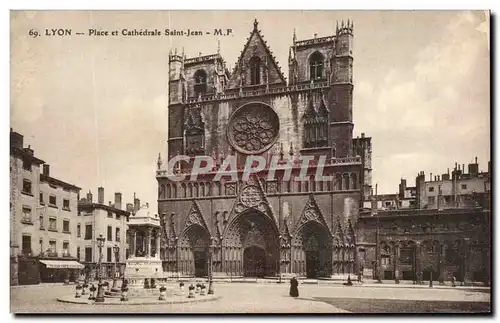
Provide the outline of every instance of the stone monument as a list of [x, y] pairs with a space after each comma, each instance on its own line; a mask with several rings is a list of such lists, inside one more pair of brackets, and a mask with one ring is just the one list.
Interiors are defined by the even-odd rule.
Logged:
[[162, 264], [160, 257], [160, 219], [158, 215], [151, 212], [148, 203], [139, 209], [136, 213], [129, 218], [128, 228], [130, 257], [126, 260], [126, 265], [124, 277], [128, 281], [128, 285], [130, 292], [134, 293], [134, 290], [139, 290], [150, 289], [155, 290], [159, 288], [162, 281], [164, 281], [164, 276]]

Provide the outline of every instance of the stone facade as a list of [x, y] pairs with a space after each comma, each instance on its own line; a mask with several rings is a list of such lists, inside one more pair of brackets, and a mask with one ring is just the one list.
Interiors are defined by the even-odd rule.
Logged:
[[[489, 284], [490, 280], [491, 242], [491, 213], [489, 208], [469, 208], [437, 210], [427, 210], [423, 209], [361, 212], [355, 229], [357, 234], [359, 251], [359, 266], [364, 268], [365, 276], [376, 278], [377, 270], [377, 257], [379, 257], [381, 279], [400, 279], [418, 281], [429, 280], [432, 275], [434, 281], [450, 281], [453, 275], [460, 282], [482, 282]], [[378, 256], [376, 251], [377, 240], [380, 247]]]
[[[169, 95], [168, 160], [176, 155], [210, 156], [217, 160], [214, 171], [222, 166], [227, 155], [236, 156], [237, 164], [231, 175], [218, 178], [214, 172], [197, 176], [195, 181], [188, 177], [180, 182], [170, 180], [164, 163], [159, 157], [157, 174], [158, 186], [158, 205], [162, 226], [161, 255], [165, 272], [183, 276], [202, 276], [207, 274], [210, 260], [214, 276], [267, 276], [286, 275], [345, 278], [356, 271], [356, 238], [354, 230], [363, 196], [371, 192], [371, 137], [353, 138], [352, 101], [353, 90], [352, 59], [353, 26], [350, 22], [337, 27], [335, 35], [298, 41], [295, 35], [289, 53], [289, 82], [284, 76], [256, 22], [232, 73], [228, 70], [220, 53], [188, 59], [175, 51], [169, 55]], [[242, 178], [241, 169], [250, 155], [264, 156], [268, 161], [272, 156], [279, 156], [281, 161], [292, 163], [290, 180], [283, 179], [284, 170], [277, 170], [273, 179], [268, 179], [269, 167], [249, 178]], [[313, 160], [304, 180], [299, 180], [300, 168], [297, 162], [301, 156], [312, 156]], [[320, 156], [326, 156], [323, 174], [332, 178], [325, 181], [318, 181], [314, 178]], [[189, 174], [193, 162], [180, 162], [175, 172]]]
[[[104, 187], [99, 187], [98, 190], [97, 202], [93, 197], [92, 193], [89, 191], [86, 196], [78, 201], [78, 216], [77, 220], [79, 228], [78, 235], [79, 239], [78, 244], [79, 252], [79, 261], [86, 266], [86, 270], [90, 277], [97, 277], [97, 267], [99, 260], [99, 250], [96, 239], [102, 234], [105, 240], [102, 250], [101, 268], [103, 277], [112, 277], [115, 269], [115, 262], [117, 266], [117, 271], [123, 273], [127, 256], [128, 245], [127, 240], [128, 220], [132, 210], [130, 203], [125, 211], [122, 202], [122, 193], [115, 193], [114, 198], [114, 204], [110, 201], [105, 205], [104, 191]], [[118, 253], [116, 256], [113, 248], [114, 246], [118, 246]]]
[[23, 136], [11, 130], [10, 135], [10, 181], [11, 185], [10, 208], [11, 284], [32, 284], [53, 279], [63, 279], [54, 272], [47, 273], [43, 265], [39, 264], [40, 259], [69, 261], [76, 260], [78, 252], [78, 239], [76, 230], [77, 204], [80, 188], [55, 178], [50, 173], [50, 166], [43, 161], [35, 157], [34, 150], [29, 147], [25, 148]]

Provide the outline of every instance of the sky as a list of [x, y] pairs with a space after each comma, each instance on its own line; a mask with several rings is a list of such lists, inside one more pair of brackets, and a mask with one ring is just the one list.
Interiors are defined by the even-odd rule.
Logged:
[[[118, 12], [106, 11], [40, 11], [11, 13], [11, 98], [10, 115], [11, 127], [25, 136], [25, 145], [31, 145], [37, 156], [51, 165], [51, 176], [82, 187], [82, 197], [90, 189], [97, 197], [97, 187], [104, 186], [106, 202], [113, 200], [114, 192], [122, 192], [124, 203], [132, 203], [133, 193], [156, 212], [157, 186], [155, 175], [157, 155], [167, 156], [168, 53], [171, 48], [183, 49], [188, 57], [216, 53], [218, 39], [221, 53], [229, 65], [233, 68], [257, 17], [262, 32], [284, 73], [288, 77], [288, 51], [295, 28], [298, 40], [334, 35], [336, 21], [351, 19], [354, 23], [354, 97], [353, 104], [354, 136], [365, 134], [373, 139], [373, 185], [378, 184], [378, 193], [396, 193], [401, 178], [406, 178], [411, 186], [418, 172], [441, 174], [458, 163], [468, 165], [477, 155], [481, 170], [486, 170], [490, 154], [490, 86], [489, 17], [483, 12], [435, 11], [281, 11], [201, 11], [197, 12], [165, 11]], [[170, 37], [77, 36], [76, 32], [86, 33], [92, 28], [111, 31], [128, 28], [212, 30], [218, 28], [234, 30], [232, 36]], [[68, 37], [30, 36], [30, 29], [42, 33], [53, 28], [72, 29], [73, 35]]]

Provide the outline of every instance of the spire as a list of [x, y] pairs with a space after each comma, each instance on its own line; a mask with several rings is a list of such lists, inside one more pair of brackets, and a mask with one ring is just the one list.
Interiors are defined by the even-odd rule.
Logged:
[[258, 31], [258, 22], [256, 18], [255, 19], [253, 25], [254, 23], [254, 29], [252, 30], [257, 31]]
[[295, 46], [296, 40], [296, 30], [294, 27], [293, 36], [293, 43]]
[[283, 160], [284, 154], [283, 143], [280, 144], [280, 149], [279, 153], [280, 157], [280, 160]]
[[220, 54], [220, 40], [218, 40], [217, 43], [217, 54]]
[[157, 162], [158, 170], [160, 170], [162, 165], [161, 154], [162, 153], [159, 153]]
[[290, 142], [290, 145], [289, 154], [292, 158], [294, 154], [293, 146], [293, 142]]

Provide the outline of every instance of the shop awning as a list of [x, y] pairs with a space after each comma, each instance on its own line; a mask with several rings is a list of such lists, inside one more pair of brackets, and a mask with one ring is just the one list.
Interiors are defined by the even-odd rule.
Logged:
[[45, 264], [47, 268], [64, 269], [83, 269], [84, 265], [81, 264], [76, 261], [72, 261], [68, 260], [69, 261], [61, 260], [40, 260], [41, 263]]

